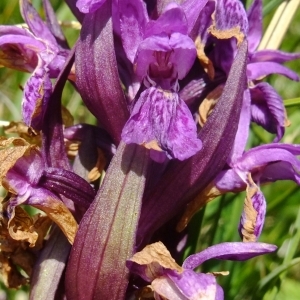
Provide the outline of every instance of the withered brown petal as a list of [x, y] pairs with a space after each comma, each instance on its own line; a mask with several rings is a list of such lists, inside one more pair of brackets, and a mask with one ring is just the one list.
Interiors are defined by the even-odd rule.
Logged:
[[162, 275], [162, 269], [164, 268], [168, 269], [175, 270], [180, 273], [183, 271], [183, 268], [176, 263], [167, 249], [162, 242], [158, 242], [148, 245], [141, 251], [136, 253], [129, 261], [136, 263], [140, 265], [146, 265], [146, 269], [144, 269], [145, 274], [149, 281], [153, 281], [156, 278]]
[[33, 206], [45, 212], [49, 218], [57, 224], [63, 232], [67, 238], [70, 243], [73, 244], [78, 227], [78, 225], [72, 214], [63, 202], [57, 199], [56, 199], [49, 196], [42, 199], [39, 204], [36, 200], [35, 203], [29, 203]]
[[15, 240], [24, 241], [28, 242], [30, 247], [34, 247], [36, 242], [38, 238], [38, 234], [35, 230], [33, 225], [33, 221], [32, 219], [27, 213], [24, 209], [19, 206], [18, 206], [14, 208], [12, 215], [8, 223], [8, 230], [11, 237]]
[[10, 288], [20, 288], [20, 287], [28, 282], [28, 280], [18, 272], [17, 267], [13, 265], [11, 261], [4, 253], [0, 252], [0, 269], [2, 277], [2, 279], [5, 285]]

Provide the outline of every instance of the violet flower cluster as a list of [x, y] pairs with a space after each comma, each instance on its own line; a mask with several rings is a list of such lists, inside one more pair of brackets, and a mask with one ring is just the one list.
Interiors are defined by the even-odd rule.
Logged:
[[[275, 251], [277, 246], [257, 241], [263, 229], [267, 203], [259, 186], [279, 180], [291, 180], [300, 185], [300, 145], [280, 143], [288, 122], [282, 99], [271, 85], [262, 80], [270, 74], [279, 74], [299, 82], [299, 76], [282, 63], [300, 58], [300, 54], [290, 54], [275, 50], [257, 50], [262, 36], [262, 0], [254, 0], [247, 11], [239, 0], [187, 0], [183, 1], [91, 0], [66, 1], [82, 26], [79, 39], [73, 47], [69, 47], [49, 0], [42, 0], [46, 21], [41, 18], [29, 0], [20, 0], [20, 8], [25, 24], [21, 26], [0, 26], [0, 65], [31, 73], [24, 87], [22, 103], [22, 122], [12, 122], [5, 131], [17, 133], [14, 137], [0, 137], [0, 180], [7, 193], [1, 204], [0, 265], [6, 286], [14, 288], [30, 283], [30, 299], [171, 299], [224, 299], [223, 289], [217, 282], [217, 275], [226, 275], [226, 272], [204, 274], [194, 270], [205, 261], [213, 258], [223, 260], [245, 260]], [[216, 244], [186, 258], [180, 267], [170, 255], [177, 256], [177, 245], [182, 242], [180, 234], [172, 236], [172, 245], [167, 243], [166, 224], [177, 224], [177, 230], [182, 232], [194, 214], [209, 201], [223, 193], [246, 191], [245, 204], [237, 227], [242, 240]], [[97, 119], [97, 126], [71, 123], [68, 112], [61, 104], [62, 90], [69, 79], [90, 111]], [[272, 143], [245, 149], [252, 121], [275, 136]], [[42, 211], [33, 215], [27, 212], [26, 205]]]

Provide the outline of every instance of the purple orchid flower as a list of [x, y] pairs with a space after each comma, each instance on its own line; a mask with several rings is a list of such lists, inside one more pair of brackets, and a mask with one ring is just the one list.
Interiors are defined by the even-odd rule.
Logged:
[[52, 88], [50, 78], [56, 78], [58, 75], [68, 55], [69, 51], [61, 47], [56, 38], [42, 20], [28, 0], [21, 0], [21, 11], [23, 18], [28, 25], [28, 29], [14, 26], [0, 26], [0, 50], [4, 57], [0, 59], [2, 65], [12, 68], [32, 73], [24, 88], [24, 95], [22, 105], [22, 112], [24, 121], [28, 126], [32, 126], [36, 130], [40, 130], [46, 107], [48, 103]]
[[263, 228], [266, 210], [266, 201], [264, 195], [260, 189], [260, 185], [281, 180], [291, 180], [295, 182], [299, 185], [300, 181], [299, 173], [300, 167], [300, 163], [297, 157], [300, 153], [300, 145], [295, 145], [274, 143], [267, 145], [259, 146], [245, 152], [234, 160], [230, 162], [230, 167], [220, 172], [215, 178], [201, 193], [196, 199], [189, 204], [185, 213], [178, 227], [181, 231], [185, 227], [191, 217], [199, 208], [209, 201], [220, 195], [230, 192], [237, 193], [246, 190], [246, 195], [245, 204], [239, 227], [240, 234], [244, 241], [257, 241]]
[[168, 6], [156, 21], [149, 20], [141, 1], [135, 1], [135, 11], [140, 10], [138, 14], [140, 27], [139, 32], [137, 29], [132, 35], [132, 25], [130, 15], [132, 9], [132, 2], [122, 1], [119, 5], [119, 13], [121, 17], [121, 35], [125, 52], [129, 60], [133, 62], [135, 73], [140, 80], [147, 88], [141, 93], [134, 106], [130, 117], [122, 131], [122, 139], [127, 143], [144, 144], [147, 148], [165, 151], [168, 157], [184, 160], [192, 156], [201, 149], [202, 143], [197, 137], [196, 125], [188, 108], [178, 94], [178, 80], [184, 78], [194, 62], [196, 55], [195, 43], [188, 37], [188, 25], [185, 14], [182, 8], [174, 4]]
[[[207, 94], [207, 89], [211, 91], [217, 95], [216, 91], [223, 83], [222, 78], [227, 77], [228, 72], [232, 63], [239, 43], [246, 38], [249, 44], [248, 52], [247, 73], [248, 86], [250, 91], [251, 101], [251, 120], [255, 122], [269, 132], [276, 134], [274, 142], [278, 142], [282, 138], [287, 122], [285, 110], [282, 99], [270, 84], [264, 82], [260, 82], [264, 77], [270, 74], [280, 74], [298, 82], [299, 76], [293, 71], [282, 65], [283, 63], [300, 57], [300, 53], [290, 54], [275, 50], [256, 50], [262, 36], [262, 0], [254, 0], [247, 13], [239, 0], [231, 0], [229, 1], [218, 1], [215, 7], [212, 3], [206, 6], [202, 13], [202, 21], [196, 41], [198, 58], [211, 80], [206, 80], [207, 88], [203, 88], [198, 83], [199, 79], [195, 84], [191, 82], [181, 94], [186, 102], [191, 94], [199, 93], [200, 97], [203, 91]], [[215, 8], [215, 17], [213, 21], [210, 20], [211, 13]], [[212, 50], [204, 52], [204, 49], [212, 49]], [[199, 80], [203, 81], [203, 77]]]
[[[131, 272], [140, 276], [147, 282], [151, 283], [150, 288], [152, 291], [155, 299], [196, 299], [219, 300], [224, 299], [224, 294], [222, 288], [217, 284], [214, 272], [211, 274], [197, 273], [193, 270], [204, 262], [211, 259], [230, 260], [238, 261], [247, 260], [254, 257], [275, 251], [278, 248], [274, 245], [259, 243], [244, 243], [240, 242], [224, 243], [209, 247], [203, 251], [188, 257], [180, 267], [171, 256], [169, 252], [161, 242], [146, 246], [141, 252], [136, 253], [131, 259], [127, 261], [127, 266]], [[143, 295], [143, 289], [140, 294]]]

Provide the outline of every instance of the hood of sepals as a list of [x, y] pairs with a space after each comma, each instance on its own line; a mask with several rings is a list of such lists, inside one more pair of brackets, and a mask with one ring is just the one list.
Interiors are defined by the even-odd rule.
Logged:
[[180, 267], [171, 256], [169, 252], [161, 242], [147, 245], [142, 251], [136, 253], [126, 264], [131, 272], [138, 275], [151, 284], [151, 288], [154, 294], [170, 299], [224, 299], [222, 288], [216, 283], [216, 279], [214, 275], [194, 272], [193, 269], [201, 265], [204, 261], [212, 259], [229, 260], [246, 260], [256, 256], [276, 251], [277, 247], [273, 245], [261, 243], [243, 243], [239, 242], [223, 243], [212, 246], [196, 254], [189, 256]]
[[[176, 84], [178, 79], [183, 79], [192, 66], [196, 57], [196, 50], [193, 40], [187, 36], [187, 23], [185, 15], [181, 8], [176, 5], [170, 5], [162, 15], [155, 21], [149, 21], [146, 25], [143, 40], [139, 45], [137, 49], [134, 61], [134, 68], [137, 75], [141, 81], [148, 76], [151, 85], [157, 85], [165, 89], [171, 89]], [[175, 91], [177, 91], [177, 87], [175, 86]]]
[[189, 37], [178, 32], [176, 32], [169, 35], [166, 33], [162, 33], [158, 35], [154, 35], [147, 38], [140, 44], [135, 57], [135, 71], [138, 77], [142, 80], [147, 77], [148, 77], [151, 85], [157, 85], [164, 89], [174, 89], [174, 91], [178, 91], [177, 80], [184, 78], [192, 66], [196, 57], [196, 51], [194, 43]]
[[79, 0], [76, 2], [76, 6], [79, 10], [81, 12], [85, 14], [89, 13], [93, 13], [94, 12], [102, 6], [106, 0]]

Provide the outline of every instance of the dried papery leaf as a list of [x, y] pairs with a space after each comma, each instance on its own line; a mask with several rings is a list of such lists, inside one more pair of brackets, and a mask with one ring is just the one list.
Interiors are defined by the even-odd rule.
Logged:
[[30, 244], [29, 247], [34, 247], [36, 242], [38, 238], [38, 234], [35, 230], [33, 225], [34, 223], [32, 219], [27, 213], [25, 210], [18, 206], [13, 209], [12, 215], [8, 223], [8, 230], [11, 237], [15, 240], [21, 241], [20, 240], [28, 242]]
[[27, 154], [33, 146], [23, 139], [19, 138], [11, 138], [7, 139], [3, 137], [0, 137], [0, 154], [1, 152], [0, 159], [0, 182], [4, 178], [9, 170], [14, 166], [18, 159]]
[[16, 266], [12, 264], [11, 260], [7, 257], [4, 253], [0, 252], [0, 268], [2, 280], [7, 287], [12, 288], [19, 288], [23, 285], [27, 284], [29, 280], [19, 273]]
[[[133, 254], [135, 240], [136, 228], [139, 216], [149, 156], [148, 150], [136, 144], [126, 145], [121, 142], [115, 155], [108, 169], [103, 183], [100, 190], [81, 221], [70, 256], [66, 273], [66, 287], [68, 299], [76, 300], [87, 299], [107, 299], [116, 300], [123, 299], [128, 282], [128, 270], [124, 264]], [[85, 288], [89, 285], [89, 289]]]
[[[0, 204], [1, 209], [0, 218], [0, 251], [3, 255], [9, 259], [9, 263], [12, 265], [21, 267], [26, 273], [26, 274], [30, 276], [34, 263], [34, 255], [28, 251], [28, 244], [22, 240], [14, 240], [9, 233], [8, 223], [9, 221], [7, 215], [7, 211], [8, 201]], [[16, 267], [12, 267], [13, 270]], [[5, 271], [5, 267], [4, 269], [1, 271]], [[0, 269], [2, 268], [0, 265]]]
[[52, 221], [48, 216], [44, 216], [40, 214], [37, 214], [32, 217], [33, 219], [35, 231], [38, 233], [38, 238], [35, 244], [34, 250], [39, 250], [43, 247], [44, 239], [46, 236], [48, 232], [51, 225], [52, 225]]
[[224, 87], [224, 85], [219, 85], [212, 91], [211, 91], [201, 103], [199, 109], [199, 115], [200, 117], [199, 122], [201, 126], [202, 127], [203, 127], [207, 120], [207, 119], [212, 112], [218, 100], [222, 94]]
[[40, 146], [41, 144], [41, 137], [39, 132], [35, 131], [30, 127], [29, 127], [23, 122], [10, 122], [10, 124], [9, 125], [4, 127], [5, 131], [5, 134], [9, 134], [14, 133], [18, 134], [21, 138], [26, 140], [28, 143], [33, 144]]
[[135, 263], [139, 265], [144, 266], [143, 271], [144, 275], [143, 278], [150, 282], [156, 278], [163, 275], [163, 270], [166, 269], [176, 270], [179, 274], [184, 270], [179, 266], [172, 257], [170, 253], [167, 249], [162, 242], [157, 242], [146, 246], [142, 251], [135, 253], [133, 257], [128, 261]]
[[89, 182], [91, 182], [95, 181], [100, 178], [102, 171], [103, 171], [106, 164], [106, 160], [104, 154], [102, 150], [98, 148], [97, 150], [98, 154], [98, 156], [96, 164], [94, 168], [89, 172], [88, 177]]
[[197, 50], [197, 56], [201, 65], [206, 73], [207, 73], [210, 79], [213, 80], [215, 76], [215, 70], [212, 62], [207, 56], [205, 53], [204, 49], [205, 47], [205, 43], [204, 45], [201, 41], [200, 35], [199, 37], [198, 35], [195, 41], [195, 45]]
[[28, 251], [24, 251], [21, 247], [17, 249], [10, 257], [13, 264], [22, 268], [28, 276], [31, 276], [33, 268], [35, 262], [35, 258], [34, 254]]
[[247, 183], [246, 196], [244, 203], [244, 208], [243, 213], [244, 217], [243, 219], [245, 220], [242, 226], [241, 230], [240, 230], [243, 238], [243, 242], [256, 242], [257, 238], [255, 234], [255, 230], [258, 213], [255, 209], [253, 205], [252, 197], [256, 194], [259, 188], [257, 186], [253, 181], [250, 174], [248, 174], [248, 179]]
[[62, 120], [65, 127], [68, 127], [73, 125], [74, 123], [74, 118], [66, 107], [62, 106], [61, 108], [62, 114]]
[[206, 274], [211, 274], [215, 276], [215, 277], [220, 276], [227, 276], [231, 273], [228, 271], [220, 271], [216, 272], [209, 272]]
[[223, 192], [219, 190], [218, 189], [213, 183], [210, 183], [204, 190], [200, 192], [201, 193], [190, 202], [187, 205], [183, 215], [177, 225], [176, 230], [179, 232], [183, 231], [186, 227], [196, 212], [208, 203], [217, 197], [223, 194]]
[[218, 30], [214, 24], [214, 22], [209, 29], [208, 29], [210, 33], [219, 39], [228, 39], [232, 37], [235, 37], [237, 40], [239, 45], [242, 41], [243, 41], [245, 36], [243, 32], [241, 32], [240, 26], [236, 26], [232, 28], [225, 30]]
[[234, 36], [237, 40], [239, 46], [244, 39], [245, 36], [248, 32], [248, 20], [247, 15], [245, 9], [243, 5], [240, 1], [232, 0], [220, 0], [216, 2], [216, 6], [215, 11], [212, 15], [213, 24], [207, 29], [210, 33], [219, 39], [228, 39]]
[[74, 240], [78, 227], [77, 223], [73, 216], [63, 202], [59, 200], [48, 196], [48, 197], [45, 196], [39, 200], [33, 199], [35, 200], [30, 200], [28, 204], [33, 206], [41, 210], [46, 213], [49, 218], [58, 225], [65, 235], [70, 243], [73, 244]]

